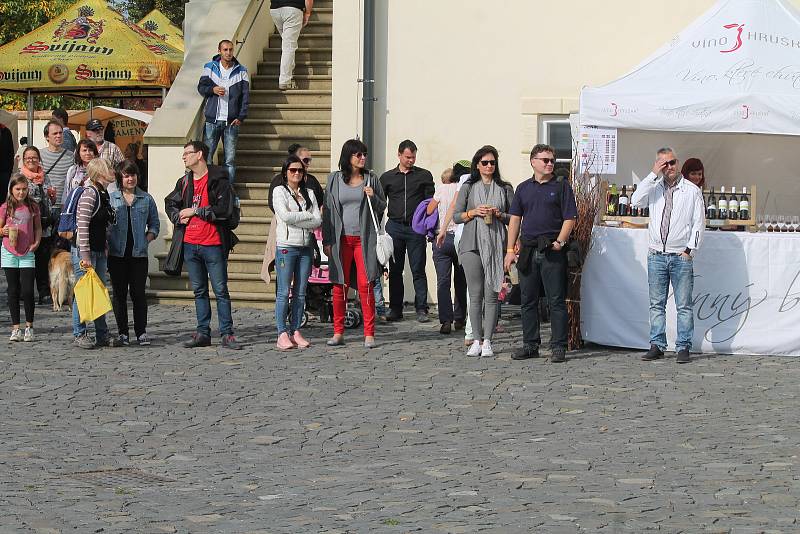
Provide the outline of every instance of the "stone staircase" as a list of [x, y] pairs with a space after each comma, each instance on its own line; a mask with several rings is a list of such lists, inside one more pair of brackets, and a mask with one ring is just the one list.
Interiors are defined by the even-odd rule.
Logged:
[[[281, 52], [281, 40], [277, 32], [272, 36], [255, 73], [251, 72], [251, 94], [248, 118], [242, 125], [237, 146], [237, 173], [235, 187], [241, 200], [242, 218], [235, 232], [240, 241], [231, 254], [228, 265], [229, 289], [234, 307], [271, 308], [275, 297], [274, 282], [267, 286], [259, 277], [266, 239], [272, 215], [267, 203], [269, 183], [280, 170], [290, 144], [301, 143], [311, 150], [312, 161], [310, 171], [324, 184], [331, 167], [330, 139], [331, 135], [332, 34], [333, 0], [316, 0], [311, 19], [299, 38], [294, 77], [299, 89], [288, 91], [278, 91], [278, 75]], [[148, 296], [153, 302], [190, 305], [193, 298], [188, 276], [170, 277], [161, 272], [151, 273]], [[158, 254], [160, 265], [166, 254]]]

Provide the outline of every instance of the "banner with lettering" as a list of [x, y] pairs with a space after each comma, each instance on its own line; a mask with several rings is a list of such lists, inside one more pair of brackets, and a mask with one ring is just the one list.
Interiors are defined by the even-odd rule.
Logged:
[[[750, 233], [707, 231], [694, 260], [694, 289], [693, 293], [694, 323], [693, 350], [709, 353], [800, 356], [800, 291], [800, 235], [789, 233]], [[594, 227], [592, 247], [586, 261], [582, 278], [581, 311], [583, 337], [588, 341], [610, 346], [643, 349], [649, 348], [649, 299], [647, 272], [648, 235], [646, 230], [603, 227]], [[667, 337], [670, 350], [674, 349], [676, 334], [676, 311], [671, 290], [667, 308]]]
[[0, 90], [23, 91], [30, 89], [41, 91], [49, 89], [61, 90], [108, 88], [170, 87], [183, 61], [183, 53], [165, 42], [161, 37], [129, 21], [108, 6], [104, 0], [80, 0], [60, 15], [32, 32], [0, 48]]
[[139, 26], [163, 39], [166, 43], [184, 52], [184, 38], [183, 31], [179, 28], [172, 24], [169, 18], [158, 9], [154, 9], [137, 23]]
[[731, 132], [799, 135], [800, 128], [800, 12], [787, 0], [720, 0], [701, 17], [625, 76], [602, 87], [586, 88], [581, 92], [580, 124], [617, 128], [694, 132]]

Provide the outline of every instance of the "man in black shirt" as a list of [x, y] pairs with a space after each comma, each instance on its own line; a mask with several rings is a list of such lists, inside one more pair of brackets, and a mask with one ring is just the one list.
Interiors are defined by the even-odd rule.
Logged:
[[426, 263], [426, 237], [413, 231], [411, 224], [415, 210], [422, 201], [433, 197], [435, 187], [432, 174], [427, 170], [415, 166], [417, 147], [412, 141], [406, 140], [399, 144], [398, 153], [399, 165], [383, 174], [380, 178], [388, 203], [388, 220], [385, 229], [394, 241], [394, 255], [389, 264], [389, 289], [390, 311], [386, 319], [390, 321], [402, 320], [404, 293], [403, 274], [406, 250], [408, 253], [415, 291], [415, 306], [418, 322], [428, 322]]

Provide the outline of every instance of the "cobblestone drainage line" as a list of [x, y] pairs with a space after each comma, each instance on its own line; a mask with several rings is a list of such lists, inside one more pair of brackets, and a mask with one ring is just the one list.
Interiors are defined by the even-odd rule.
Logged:
[[158, 486], [175, 481], [160, 476], [149, 474], [135, 469], [123, 468], [122, 469], [102, 470], [74, 473], [62, 476], [90, 483], [97, 486], [120, 487], [133, 487], [144, 488], [152, 486]]

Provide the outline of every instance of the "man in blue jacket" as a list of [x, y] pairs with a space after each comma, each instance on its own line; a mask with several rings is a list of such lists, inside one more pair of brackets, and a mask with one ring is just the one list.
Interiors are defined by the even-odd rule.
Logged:
[[237, 61], [233, 54], [234, 44], [228, 40], [222, 40], [218, 46], [219, 54], [206, 64], [198, 85], [198, 92], [206, 98], [205, 115], [204, 142], [209, 148], [207, 163], [211, 164], [221, 136], [223, 140], [224, 157], [230, 182], [233, 183], [235, 176], [235, 155], [239, 129], [248, 113], [250, 84], [247, 69]]

